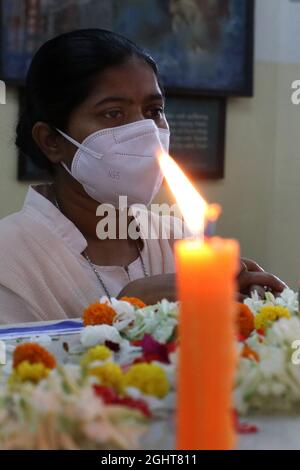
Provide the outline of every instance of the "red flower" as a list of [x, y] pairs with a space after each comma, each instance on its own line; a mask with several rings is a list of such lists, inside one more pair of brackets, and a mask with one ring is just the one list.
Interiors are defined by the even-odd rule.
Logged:
[[239, 420], [238, 414], [235, 409], [234, 411], [233, 409], [232, 414], [233, 420], [236, 431], [240, 434], [248, 434], [260, 432], [257, 426], [252, 424], [245, 423], [241, 423]]
[[257, 334], [261, 336], [265, 336], [265, 330], [263, 329], [257, 329], [256, 332], [257, 330]]
[[143, 351], [143, 356], [135, 360], [135, 363], [144, 362], [149, 362], [156, 361], [168, 364], [170, 362], [169, 357], [169, 353], [173, 352], [176, 348], [176, 343], [174, 342], [169, 343], [165, 344], [162, 344], [155, 340], [151, 335], [145, 334], [142, 340], [132, 342], [133, 345], [141, 347]]
[[130, 408], [139, 410], [145, 417], [149, 418], [152, 416], [149, 408], [146, 402], [140, 399], [134, 399], [128, 396], [121, 397], [117, 395], [117, 394], [113, 389], [106, 387], [98, 385], [94, 385], [94, 390], [96, 395], [102, 398], [103, 402], [107, 404], [113, 405], [126, 406]]

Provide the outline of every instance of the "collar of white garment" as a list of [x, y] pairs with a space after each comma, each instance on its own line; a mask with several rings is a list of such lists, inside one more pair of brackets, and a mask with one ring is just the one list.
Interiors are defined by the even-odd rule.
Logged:
[[[81, 254], [87, 247], [87, 242], [85, 238], [73, 223], [59, 211], [57, 207], [45, 197], [35, 190], [33, 185], [29, 187], [24, 203], [22, 211], [27, 215], [45, 226], [51, 231], [63, 239], [66, 244], [68, 245], [72, 252]], [[140, 235], [144, 240], [143, 226], [142, 221], [145, 214], [138, 214], [133, 210], [133, 215], [137, 221], [141, 229]]]

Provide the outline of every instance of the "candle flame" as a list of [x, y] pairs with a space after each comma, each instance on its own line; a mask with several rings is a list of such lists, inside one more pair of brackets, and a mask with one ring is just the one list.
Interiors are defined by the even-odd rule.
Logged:
[[176, 162], [174, 161], [172, 157], [163, 152], [158, 155], [158, 160], [163, 174], [175, 198], [189, 229], [195, 237], [203, 238], [204, 234], [204, 229], [205, 215], [207, 208], [206, 202], [192, 184]]
[[222, 209], [220, 205], [218, 204], [210, 204], [208, 205], [207, 205], [205, 217], [207, 221], [212, 222], [216, 222], [219, 218], [222, 212]]

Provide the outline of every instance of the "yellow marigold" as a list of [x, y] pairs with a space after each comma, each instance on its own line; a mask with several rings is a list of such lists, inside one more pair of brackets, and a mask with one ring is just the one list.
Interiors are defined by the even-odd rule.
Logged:
[[56, 361], [53, 355], [47, 351], [44, 347], [36, 343], [25, 343], [17, 346], [14, 351], [13, 356], [13, 367], [15, 368], [21, 363], [25, 361], [31, 364], [42, 363], [47, 369], [52, 369], [56, 367]]
[[124, 379], [124, 385], [138, 388], [142, 393], [160, 398], [165, 397], [169, 391], [170, 386], [165, 372], [159, 365], [155, 364], [143, 363], [139, 363], [131, 366], [125, 374]]
[[110, 349], [103, 345], [98, 345], [88, 350], [83, 356], [81, 360], [81, 365], [82, 367], [86, 367], [91, 363], [94, 361], [104, 361], [108, 359], [112, 356]]
[[237, 328], [238, 332], [242, 337], [247, 338], [249, 337], [252, 332], [255, 328], [254, 323], [254, 316], [249, 307], [244, 304], [240, 303], [238, 303], [237, 323]]
[[84, 311], [83, 318], [83, 322], [85, 326], [92, 325], [98, 325], [103, 324], [112, 325], [116, 314], [115, 310], [111, 307], [109, 305], [98, 302], [95, 302], [87, 307]]
[[13, 373], [10, 379], [10, 383], [30, 381], [30, 382], [37, 383], [41, 380], [48, 377], [49, 373], [50, 373], [51, 369], [47, 368], [43, 363], [31, 363], [26, 360], [22, 362], [15, 368]]
[[291, 318], [291, 315], [289, 311], [286, 307], [278, 306], [263, 306], [259, 311], [255, 317], [254, 321], [255, 323], [255, 328], [258, 330], [265, 330], [268, 326], [270, 322], [273, 322], [281, 318]]
[[146, 305], [141, 299], [134, 297], [127, 297], [125, 296], [120, 298], [121, 301], [125, 301], [131, 304], [135, 307], [138, 308], [142, 308], [146, 307]]
[[88, 374], [97, 377], [102, 386], [110, 387], [120, 392], [123, 390], [123, 382], [124, 376], [121, 369], [119, 365], [111, 362], [108, 362], [104, 364], [90, 369]]

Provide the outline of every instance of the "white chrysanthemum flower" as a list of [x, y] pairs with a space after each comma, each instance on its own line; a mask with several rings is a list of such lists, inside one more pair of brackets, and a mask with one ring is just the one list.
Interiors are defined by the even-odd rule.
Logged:
[[286, 288], [280, 295], [280, 296], [275, 299], [275, 304], [277, 305], [281, 305], [287, 308], [292, 313], [297, 313], [299, 309], [298, 295], [299, 294], [288, 288]]
[[174, 392], [169, 393], [162, 399], [152, 396], [144, 394], [138, 389], [134, 387], [126, 387], [126, 394], [135, 399], [140, 399], [147, 403], [151, 412], [157, 415], [170, 411], [175, 409], [175, 402], [176, 396]]
[[122, 366], [123, 365], [128, 365], [133, 363], [136, 358], [141, 357], [143, 353], [141, 347], [132, 346], [128, 340], [123, 340], [121, 344], [120, 345], [120, 351], [117, 353], [116, 358], [116, 362]]
[[117, 329], [113, 326], [102, 324], [104, 325], [91, 325], [87, 326], [81, 331], [80, 336], [80, 341], [82, 345], [86, 348], [92, 347], [99, 344], [103, 344], [107, 341], [109, 341], [117, 344], [121, 344], [122, 338], [119, 333]]
[[249, 307], [253, 314], [257, 314], [262, 307], [267, 306], [282, 306], [287, 308], [291, 314], [297, 314], [299, 306], [298, 301], [298, 294], [292, 290], [287, 288], [276, 298], [272, 293], [266, 292], [264, 300], [260, 298], [256, 291], [251, 293], [251, 297], [244, 300], [245, 305]]
[[112, 296], [110, 300], [107, 296], [102, 296], [99, 301], [101, 303], [107, 304], [113, 308], [117, 314], [131, 314], [135, 312], [135, 307], [130, 303], [125, 301], [119, 300], [113, 297]]
[[281, 346], [285, 343], [290, 344], [295, 340], [300, 340], [300, 318], [296, 316], [289, 319], [283, 318], [273, 323], [272, 327], [267, 330], [266, 338], [267, 342], [274, 345]]
[[258, 291], [255, 291], [251, 293], [251, 297], [249, 297], [244, 300], [244, 304], [251, 310], [253, 314], [255, 314], [265, 305], [265, 301], [260, 298], [257, 292]]
[[280, 348], [275, 347], [270, 345], [266, 345], [261, 347], [259, 354], [260, 354], [260, 359], [259, 366], [260, 370], [265, 377], [279, 376], [285, 367], [285, 352]]
[[291, 359], [293, 351], [292, 344], [295, 339], [300, 339], [300, 320], [296, 315], [289, 319], [283, 318], [273, 323], [267, 330], [266, 335], [263, 341], [256, 334], [247, 340], [247, 344], [256, 351], [259, 357], [259, 362], [254, 361], [246, 358], [240, 358], [237, 372], [235, 394], [235, 406], [240, 413], [245, 413], [250, 410], [262, 412], [275, 411], [279, 411], [283, 412], [292, 410], [296, 408], [300, 408], [300, 366], [293, 364]]
[[144, 334], [148, 334], [154, 337], [159, 342], [163, 344], [167, 342], [171, 337], [178, 323], [178, 304], [164, 300], [153, 306], [148, 306], [138, 310], [135, 313], [135, 319], [133, 325], [125, 331], [127, 337], [131, 340], [143, 338]]
[[117, 314], [113, 321], [113, 325], [118, 331], [122, 331], [130, 325], [134, 321], [136, 312], [135, 307], [131, 303], [113, 298], [110, 299], [106, 296], [102, 296], [99, 301], [110, 306], [114, 309]]

